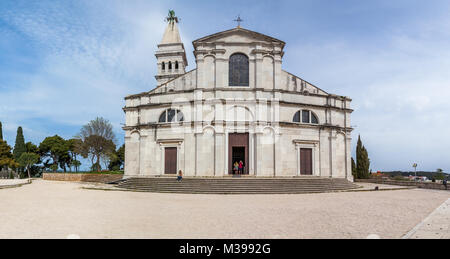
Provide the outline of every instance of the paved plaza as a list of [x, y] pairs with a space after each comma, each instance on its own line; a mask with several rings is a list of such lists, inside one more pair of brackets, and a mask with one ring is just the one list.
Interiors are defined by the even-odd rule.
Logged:
[[448, 203], [450, 192], [418, 189], [310, 194], [288, 195], [211, 195], [146, 193], [81, 189], [84, 184], [69, 182], [58, 182], [35, 180], [33, 183], [16, 188], [0, 189], [0, 238], [174, 238], [365, 238], [369, 237], [392, 238], [408, 237], [413, 238], [430, 237], [434, 232], [434, 237], [449, 238]]
[[450, 239], [450, 198], [426, 218], [414, 228], [402, 238], [417, 239]]
[[29, 180], [27, 179], [0, 179], [0, 188], [6, 188], [19, 186], [30, 183], [29, 182]]

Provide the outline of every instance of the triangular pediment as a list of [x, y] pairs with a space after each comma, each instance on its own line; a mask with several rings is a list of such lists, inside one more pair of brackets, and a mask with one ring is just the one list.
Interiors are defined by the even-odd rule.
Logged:
[[275, 38], [256, 32], [242, 28], [238, 27], [233, 29], [217, 33], [198, 39], [193, 42], [194, 46], [195, 46], [201, 43], [221, 42], [230, 43], [242, 43], [259, 42], [263, 42], [281, 44], [284, 48], [285, 42]]

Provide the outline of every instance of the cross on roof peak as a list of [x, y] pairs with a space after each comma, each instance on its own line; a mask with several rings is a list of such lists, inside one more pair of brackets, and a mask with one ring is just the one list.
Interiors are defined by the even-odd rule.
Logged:
[[243, 20], [241, 18], [239, 14], [238, 16], [234, 21], [238, 23], [238, 26], [236, 27], [240, 28], [240, 25]]

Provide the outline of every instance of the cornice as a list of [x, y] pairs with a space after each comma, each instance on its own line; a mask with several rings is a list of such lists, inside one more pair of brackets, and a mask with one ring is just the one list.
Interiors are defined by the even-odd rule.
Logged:
[[250, 126], [254, 127], [265, 126], [278, 126], [290, 128], [303, 128], [318, 129], [322, 130], [326, 129], [331, 130], [338, 130], [350, 133], [354, 129], [350, 127], [345, 128], [337, 125], [323, 124], [308, 124], [288, 122], [282, 122], [284, 121], [277, 122], [257, 121], [253, 122], [249, 121], [239, 121], [233, 122], [227, 121], [220, 120], [216, 121], [191, 121], [185, 122], [163, 123], [152, 123], [142, 124], [131, 126], [125, 126], [121, 128], [124, 130], [136, 130], [154, 128], [170, 128], [175, 126], [182, 127], [189, 127], [194, 128], [199, 125], [203, 126], [202, 127], [210, 125], [215, 127], [216, 125], [225, 127], [230, 124], [238, 126]]
[[178, 101], [150, 104], [142, 104], [137, 106], [129, 107], [123, 107], [122, 109], [125, 111], [134, 111], [142, 109], [149, 108], [162, 107], [160, 108], [170, 107], [176, 105], [193, 105], [201, 103], [202, 104], [208, 104], [221, 103], [224, 105], [228, 102], [232, 101], [232, 104], [261, 104], [259, 103], [267, 104], [278, 103], [276, 104], [287, 106], [304, 107], [308, 107], [320, 109], [326, 109], [343, 111], [351, 113], [354, 111], [353, 109], [337, 107], [338, 106], [324, 105], [319, 105], [304, 103], [291, 102], [279, 100], [275, 101], [270, 100], [263, 99], [265, 100], [256, 99], [258, 100], [245, 100], [223, 99], [219, 99], [207, 100], [204, 99], [200, 100], [183, 101], [177, 102]]

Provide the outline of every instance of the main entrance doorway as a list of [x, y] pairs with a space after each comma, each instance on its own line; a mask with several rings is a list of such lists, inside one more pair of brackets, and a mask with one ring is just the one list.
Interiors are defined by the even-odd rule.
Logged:
[[249, 156], [249, 133], [229, 133], [229, 155], [228, 153], [229, 161], [229, 174], [234, 174], [234, 164], [235, 162], [239, 163], [241, 160], [243, 163], [243, 174], [249, 174], [249, 164], [248, 160]]
[[164, 173], [167, 174], [176, 174], [177, 166], [177, 148], [175, 147], [166, 147], [165, 150], [165, 164]]

